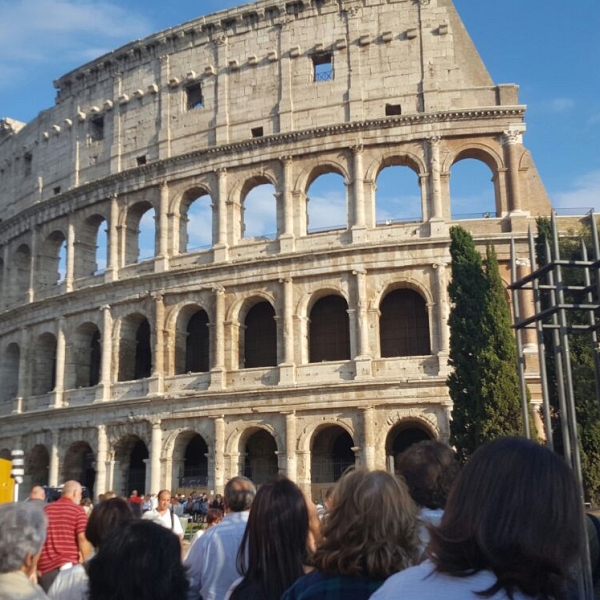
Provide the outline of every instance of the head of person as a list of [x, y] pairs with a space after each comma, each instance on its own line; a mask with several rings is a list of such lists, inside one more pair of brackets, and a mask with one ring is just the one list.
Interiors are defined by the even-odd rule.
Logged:
[[90, 600], [129, 600], [133, 598], [142, 598], [146, 600], [171, 600], [171, 598], [185, 598], [189, 585], [181, 559], [180, 543], [178, 537], [166, 528], [151, 521], [134, 519], [117, 528], [103, 541], [97, 554], [89, 564], [89, 580]]
[[20, 570], [29, 576], [35, 573], [40, 552], [46, 536], [47, 519], [41, 504], [33, 501], [33, 503], [8, 503], [0, 505], [0, 573], [7, 573]]
[[81, 501], [83, 492], [82, 487], [80, 483], [74, 480], [68, 480], [64, 485], [62, 489], [62, 498], [66, 498], [79, 505]]
[[217, 524], [221, 521], [223, 517], [223, 513], [221, 509], [211, 508], [207, 510], [206, 518], [207, 528]]
[[171, 504], [171, 492], [168, 490], [161, 490], [157, 497], [157, 508], [158, 512], [163, 513], [168, 510]]
[[97, 550], [111, 532], [120, 527], [134, 518], [132, 511], [125, 500], [120, 498], [113, 498], [101, 501], [93, 510], [87, 522], [85, 533], [87, 539]]
[[254, 499], [247, 526], [243, 536], [238, 555], [238, 568], [245, 578], [241, 585], [240, 593], [243, 595], [244, 584], [251, 583], [260, 585], [265, 598], [279, 598], [303, 573], [303, 568], [308, 559], [309, 514], [304, 495], [297, 485], [282, 475], [278, 475], [261, 486]]
[[103, 494], [102, 497], [103, 500], [107, 500], [112, 498], [116, 498], [117, 496], [115, 492], [111, 490], [112, 491], [108, 491]]
[[324, 520], [322, 542], [317, 548], [312, 562], [320, 571], [334, 575], [344, 575], [383, 579], [410, 566], [417, 556], [418, 538], [417, 510], [406, 485], [402, 480], [384, 471], [359, 468], [346, 472], [337, 483], [333, 491], [330, 510]]
[[484, 592], [490, 595], [504, 589], [510, 596], [519, 591], [531, 597], [560, 597], [562, 589], [569, 577], [569, 570], [581, 555], [584, 539], [582, 505], [574, 477], [565, 462], [549, 449], [524, 438], [511, 437], [498, 439], [478, 449], [463, 469], [450, 493], [440, 527], [431, 531], [431, 539], [428, 551], [438, 571], [461, 577], [482, 570], [492, 570], [497, 578], [496, 584]]
[[245, 476], [238, 476], [229, 480], [225, 486], [224, 495], [224, 501], [225, 507], [228, 512], [241, 512], [250, 510], [254, 498], [256, 494], [256, 488], [253, 482]]
[[29, 500], [36, 500], [45, 501], [46, 497], [46, 493], [44, 488], [42, 486], [36, 485], [37, 486], [33, 486], [30, 492], [29, 496]]
[[399, 455], [396, 464], [396, 469], [406, 482], [411, 496], [417, 505], [431, 509], [443, 509], [452, 486], [459, 472], [460, 467], [453, 450], [447, 445], [441, 442], [433, 440], [426, 440], [414, 444]]

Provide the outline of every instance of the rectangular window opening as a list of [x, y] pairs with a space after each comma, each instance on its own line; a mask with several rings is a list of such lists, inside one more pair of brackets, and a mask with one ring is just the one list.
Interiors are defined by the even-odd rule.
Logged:
[[251, 133], [253, 138], [263, 137], [264, 133], [263, 127], [257, 127], [251, 129]]
[[97, 116], [90, 119], [89, 124], [89, 134], [92, 141], [100, 141], [104, 139], [104, 116]]
[[313, 78], [314, 82], [333, 81], [333, 70], [332, 55], [329, 53], [323, 53], [321, 54], [316, 54], [312, 56], [313, 66]]
[[399, 104], [386, 104], [385, 107], [385, 115], [388, 116], [395, 116], [400, 115], [402, 114], [401, 109], [401, 105]]
[[146, 155], [141, 155], [143, 156], [138, 156], [136, 159], [137, 166], [141, 166], [147, 164], [147, 159]]
[[190, 85], [185, 88], [186, 96], [186, 102], [187, 110], [193, 110], [203, 108], [204, 105], [201, 85], [199, 82], [194, 84]]
[[31, 175], [32, 171], [32, 165], [33, 159], [32, 154], [28, 152], [24, 156], [24, 161], [23, 165], [24, 171], [24, 176], [26, 177]]
[[61, 192], [61, 186], [57, 186], [53, 188], [53, 194], [56, 195], [60, 194]]

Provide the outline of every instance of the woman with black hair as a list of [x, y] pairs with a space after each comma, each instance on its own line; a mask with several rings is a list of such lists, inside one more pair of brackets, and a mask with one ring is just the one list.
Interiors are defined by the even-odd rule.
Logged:
[[575, 564], [582, 554], [585, 535], [583, 529], [583, 507], [573, 475], [563, 460], [547, 448], [523, 438], [503, 438], [481, 447], [463, 469], [450, 493], [440, 527], [432, 529], [428, 553], [430, 560], [393, 576], [372, 596], [372, 600], [419, 600], [512, 599], [557, 600], [568, 597], [567, 587]]
[[311, 519], [306, 498], [297, 485], [285, 477], [278, 475], [260, 487], [254, 499], [238, 555], [238, 568], [243, 575], [242, 579], [233, 586], [229, 594], [230, 600], [279, 600], [284, 592], [304, 573], [309, 560], [311, 541], [311, 528], [319, 528], [319, 521], [314, 504]]

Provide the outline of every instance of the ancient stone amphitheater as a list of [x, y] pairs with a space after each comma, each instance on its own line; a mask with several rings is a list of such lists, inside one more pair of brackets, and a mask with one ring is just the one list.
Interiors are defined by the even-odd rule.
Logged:
[[[243, 472], [258, 483], [280, 470], [317, 496], [351, 463], [393, 469], [393, 457], [416, 439], [448, 437], [451, 402], [447, 393], [449, 232], [452, 222], [451, 167], [463, 159], [481, 160], [491, 171], [496, 211], [461, 221], [481, 244], [491, 239], [505, 265], [511, 237], [523, 248], [525, 232], [536, 215], [549, 213], [549, 202], [523, 140], [525, 107], [519, 104], [516, 85], [494, 85], [450, 0], [264, 0], [197, 19], [131, 43], [58, 79], [56, 104], [27, 124], [3, 118], [0, 133], [0, 427], [0, 450], [23, 448], [26, 458], [26, 483], [56, 484], [75, 477], [96, 492], [188, 488], [221, 491], [228, 477]], [[377, 219], [377, 177], [390, 166], [412, 172], [420, 201], [415, 219]], [[309, 189], [320, 177], [338, 175], [346, 199], [345, 222], [312, 228]], [[252, 190], [270, 187], [266, 205], [277, 228], [273, 235], [252, 234]], [[193, 249], [190, 213], [198, 207], [212, 236], [210, 245]], [[154, 246], [145, 257], [139, 232], [150, 224]]]

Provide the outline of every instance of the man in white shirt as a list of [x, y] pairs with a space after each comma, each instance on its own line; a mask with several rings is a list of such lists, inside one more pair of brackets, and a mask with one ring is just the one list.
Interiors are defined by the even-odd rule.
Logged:
[[207, 530], [190, 549], [184, 563], [188, 570], [190, 585], [188, 600], [223, 600], [231, 584], [240, 577], [237, 567], [237, 554], [247, 524], [250, 508], [256, 492], [255, 486], [248, 478], [240, 476], [233, 478], [226, 484], [224, 494], [225, 516], [219, 524]]
[[183, 538], [183, 531], [179, 517], [170, 510], [171, 506], [171, 492], [168, 490], [161, 490], [158, 495], [158, 503], [156, 509], [144, 512], [141, 519], [152, 520], [169, 529], [181, 539]]

